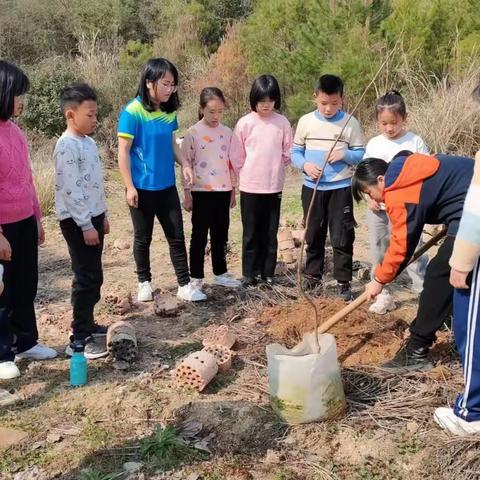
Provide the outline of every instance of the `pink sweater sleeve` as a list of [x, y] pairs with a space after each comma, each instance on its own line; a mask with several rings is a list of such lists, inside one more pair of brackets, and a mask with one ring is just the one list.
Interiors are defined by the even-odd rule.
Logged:
[[284, 133], [283, 136], [282, 154], [282, 158], [285, 165], [289, 165], [291, 162], [291, 150], [293, 142], [293, 138], [291, 125], [287, 119], [285, 119]]
[[33, 178], [32, 165], [29, 153], [28, 144], [26, 138], [22, 132], [23, 139], [25, 152], [25, 157], [28, 163], [28, 169], [29, 181], [31, 189], [31, 197], [33, 212], [36, 219], [38, 220], [42, 218], [42, 214], [35, 186]]
[[231, 159], [231, 148], [232, 144], [233, 132], [232, 135], [230, 139], [230, 143], [228, 147], [228, 161], [229, 173], [231, 182], [233, 189], [237, 188], [238, 186], [238, 176], [235, 172]]
[[181, 150], [183, 154], [183, 167], [193, 167], [193, 163], [195, 158], [195, 148], [193, 135], [189, 132], [187, 132], [182, 142], [181, 146]]
[[245, 143], [244, 145], [245, 139], [244, 125], [240, 120], [237, 124], [233, 132], [230, 147], [230, 160], [235, 174], [238, 178], [239, 173], [245, 162], [246, 158]]

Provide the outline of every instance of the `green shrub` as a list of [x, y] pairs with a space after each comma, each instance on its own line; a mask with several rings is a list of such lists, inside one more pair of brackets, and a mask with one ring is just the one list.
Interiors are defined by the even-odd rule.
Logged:
[[30, 76], [32, 85], [28, 98], [27, 108], [22, 117], [22, 122], [31, 132], [41, 133], [49, 137], [53, 137], [61, 134], [65, 129], [65, 121], [59, 107], [59, 96], [62, 89], [68, 84], [77, 80], [72, 73], [62, 72], [58, 72], [53, 70], [47, 73], [38, 73]]

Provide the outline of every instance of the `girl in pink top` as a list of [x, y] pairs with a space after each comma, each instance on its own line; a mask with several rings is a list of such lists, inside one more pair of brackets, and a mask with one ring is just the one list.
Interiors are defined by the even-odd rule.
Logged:
[[26, 138], [18, 126], [9, 119], [20, 114], [23, 109], [23, 96], [29, 88], [29, 80], [17, 66], [0, 60], [0, 263], [4, 269], [4, 289], [0, 296], [0, 379], [11, 379], [21, 374], [14, 362], [15, 358], [32, 358], [37, 360], [56, 357], [56, 351], [37, 343], [38, 337], [34, 307], [38, 278], [38, 244], [44, 243], [44, 232], [41, 222], [41, 213], [33, 182]]
[[238, 121], [233, 133], [230, 157], [234, 170], [239, 176], [240, 200], [243, 230], [242, 267], [245, 286], [255, 285], [259, 279], [272, 285], [277, 257], [277, 234], [279, 223], [281, 199], [284, 184], [286, 167], [290, 162], [290, 150], [292, 142], [292, 133], [289, 121], [277, 111], [281, 106], [281, 95], [277, 80], [272, 75], [262, 75], [255, 80], [251, 88], [250, 97], [251, 112]]
[[214, 277], [213, 284], [228, 287], [237, 287], [241, 284], [228, 273], [226, 261], [226, 247], [228, 239], [229, 219], [229, 209], [235, 207], [235, 188], [236, 182], [229, 158], [229, 151], [232, 133], [230, 129], [221, 123], [225, 106], [225, 99], [221, 90], [215, 87], [202, 89], [200, 96], [199, 121], [187, 131], [182, 144], [184, 167], [184, 174], [186, 181], [184, 207], [187, 211], [192, 211], [192, 234], [190, 248], [190, 265], [191, 281], [197, 289], [201, 289], [204, 276], [204, 256], [208, 233], [210, 233], [212, 266]]

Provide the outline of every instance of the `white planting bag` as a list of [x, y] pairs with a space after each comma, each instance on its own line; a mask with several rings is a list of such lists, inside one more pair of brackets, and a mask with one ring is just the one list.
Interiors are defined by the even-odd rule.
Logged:
[[277, 414], [288, 423], [292, 424], [313, 422], [337, 417], [344, 411], [346, 403], [336, 351], [335, 338], [329, 334], [319, 334], [320, 353], [316, 354], [315, 339], [315, 333], [305, 334], [302, 341], [291, 350], [279, 344], [271, 344], [266, 347], [268, 370], [269, 387], [272, 407]]

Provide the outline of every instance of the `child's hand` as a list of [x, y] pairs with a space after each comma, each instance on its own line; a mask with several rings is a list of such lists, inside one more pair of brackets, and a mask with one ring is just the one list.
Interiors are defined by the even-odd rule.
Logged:
[[0, 260], [6, 261], [10, 261], [11, 259], [11, 253], [12, 255], [11, 247], [8, 241], [5, 236], [1, 233], [0, 234]]
[[186, 186], [190, 187], [191, 186], [193, 185], [194, 178], [193, 173], [193, 169], [189, 166], [187, 166], [183, 168], [183, 173], [186, 184]]
[[230, 199], [230, 207], [231, 209], [235, 208], [236, 204], [236, 193], [235, 189], [232, 189]]
[[45, 233], [43, 225], [40, 219], [37, 220], [38, 239], [38, 244], [39, 246], [45, 243]]
[[96, 229], [95, 228], [91, 228], [91, 229], [83, 231], [83, 235], [84, 239], [86, 245], [91, 246], [95, 246], [99, 245], [100, 242], [98, 233]]
[[469, 287], [466, 282], [469, 272], [462, 272], [453, 268], [451, 269], [450, 278], [450, 283], [454, 288], [461, 289], [468, 289]]
[[103, 221], [103, 226], [104, 234], [106, 235], [110, 233], [110, 226], [109, 221], [107, 217], [105, 217]]
[[384, 286], [380, 283], [375, 280], [373, 280], [367, 284], [366, 288], [366, 292], [369, 300], [372, 300], [378, 296], [382, 291]]
[[381, 211], [381, 208], [380, 203], [372, 199], [369, 199], [368, 203], [369, 209], [375, 212]]
[[343, 149], [338, 149], [340, 150], [333, 150], [329, 156], [328, 159], [328, 163], [334, 163], [343, 160], [345, 156], [345, 153]]
[[184, 199], [182, 205], [185, 210], [185, 211], [190, 212], [192, 211], [193, 203], [192, 195], [190, 190], [189, 189], [185, 189], [184, 192]]
[[126, 195], [126, 199], [129, 206], [134, 208], [138, 208], [138, 193], [135, 187], [131, 187], [127, 188]]
[[306, 162], [303, 167], [304, 172], [311, 178], [316, 181], [322, 174], [322, 169], [315, 164], [314, 163]]

